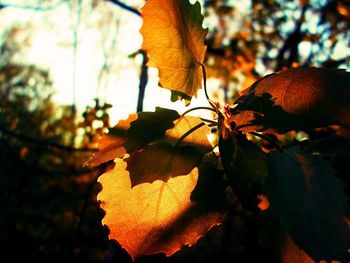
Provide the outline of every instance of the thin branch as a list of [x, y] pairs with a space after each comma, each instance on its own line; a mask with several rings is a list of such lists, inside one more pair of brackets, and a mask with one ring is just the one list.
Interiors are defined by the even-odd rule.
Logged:
[[288, 65], [286, 66], [290, 66], [294, 59], [297, 59], [299, 55], [298, 50], [298, 45], [301, 41], [304, 34], [301, 29], [304, 21], [305, 14], [308, 8], [308, 4], [304, 4], [302, 8], [300, 17], [298, 21], [296, 23], [294, 30], [291, 34], [290, 33], [280, 49], [276, 58], [277, 63], [276, 66], [275, 71], [278, 71], [282, 69], [285, 64], [285, 57], [284, 57], [288, 50], [290, 53], [288, 59]]
[[269, 138], [266, 136], [262, 134], [260, 134], [256, 132], [252, 131], [253, 132], [248, 132], [251, 134], [255, 136], [259, 137], [264, 140], [266, 141], [276, 148], [278, 151], [283, 152], [283, 150], [277, 143], [273, 141]]
[[74, 151], [79, 152], [94, 152], [99, 150], [95, 148], [79, 148], [68, 146], [62, 145], [57, 143], [42, 139], [36, 138], [22, 134], [17, 133], [13, 131], [7, 129], [1, 126], [0, 125], [0, 130], [2, 133], [20, 140], [22, 141], [26, 141], [30, 143], [34, 143], [36, 144], [48, 146], [59, 149], [72, 152]]
[[148, 67], [147, 65], [148, 59], [146, 54], [145, 51], [141, 50], [139, 52], [142, 56], [142, 60], [140, 77], [139, 86], [139, 91], [137, 105], [137, 112], [141, 112], [143, 109], [143, 103], [145, 95], [146, 88], [148, 81]]
[[216, 121], [204, 118], [200, 118], [202, 121], [207, 122], [211, 124], [216, 125], [219, 123]]
[[214, 102], [210, 99], [208, 93], [207, 93], [206, 76], [206, 72], [204, 64], [201, 64], [203, 75], [204, 90], [205, 94], [206, 97], [208, 102], [213, 109], [214, 109], [216, 113], [218, 111], [217, 107]]
[[208, 101], [211, 101], [209, 97], [207, 92], [206, 79], [206, 73], [205, 66], [202, 64], [201, 64], [203, 75], [204, 89], [205, 95]]
[[201, 107], [203, 106], [199, 107], [192, 108], [188, 110], [181, 114], [183, 115], [180, 116], [183, 116], [189, 113], [190, 112], [197, 110], [202, 110], [200, 109], [205, 110], [209, 110], [214, 112], [216, 113], [218, 112], [214, 109], [209, 107]]
[[1, 8], [12, 7], [21, 9], [25, 9], [33, 11], [47, 11], [55, 9], [64, 3], [68, 2], [66, 1], [62, 1], [58, 0], [56, 4], [50, 6], [44, 7], [35, 6], [27, 5], [21, 5], [9, 3], [1, 3], [0, 1], [0, 10]]
[[141, 16], [141, 15], [140, 11], [133, 7], [129, 6], [126, 4], [117, 0], [107, 0], [107, 2], [110, 2], [126, 10], [139, 16]]

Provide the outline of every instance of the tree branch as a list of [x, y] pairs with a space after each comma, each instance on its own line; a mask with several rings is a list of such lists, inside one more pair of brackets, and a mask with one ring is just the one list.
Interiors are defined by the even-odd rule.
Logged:
[[107, 1], [112, 3], [126, 10], [139, 16], [141, 16], [141, 15], [140, 11], [133, 7], [129, 6], [126, 4], [117, 0], [107, 0]]
[[9, 3], [0, 3], [0, 9], [7, 7], [12, 7], [17, 8], [30, 10], [35, 11], [47, 11], [52, 10], [58, 7], [64, 3], [68, 1], [67, 0], [65, 1], [59, 1], [55, 4], [50, 6], [44, 7], [37, 6], [25, 5], [21, 5]]
[[94, 152], [99, 150], [95, 148], [79, 148], [68, 146], [62, 145], [57, 143], [42, 139], [36, 138], [18, 133], [7, 129], [1, 126], [0, 125], [0, 130], [2, 133], [20, 140], [29, 142], [30, 143], [34, 143], [36, 144], [48, 146], [59, 149], [72, 152], [74, 151], [85, 152]]
[[[299, 19], [296, 25], [294, 30], [288, 37], [285, 41], [278, 54], [276, 59], [277, 63], [275, 70], [276, 71], [278, 71], [282, 69], [284, 65], [289, 66], [290, 66], [294, 60], [298, 62], [298, 46], [301, 41], [303, 36], [303, 32], [301, 31], [301, 27], [304, 21], [305, 14], [308, 8], [308, 4], [305, 4], [302, 9], [300, 18]], [[287, 65], [286, 64], [285, 57], [284, 57], [287, 51], [291, 51], [290, 52], [287, 62]]]

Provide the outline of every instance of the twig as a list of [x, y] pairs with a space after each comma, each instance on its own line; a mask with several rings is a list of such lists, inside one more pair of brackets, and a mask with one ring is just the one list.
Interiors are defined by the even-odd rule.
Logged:
[[7, 129], [1, 126], [0, 127], [0, 131], [5, 134], [16, 138], [20, 140], [25, 141], [32, 143], [48, 146], [71, 152], [75, 151], [80, 152], [94, 152], [99, 150], [96, 148], [77, 148], [75, 147], [62, 145], [57, 143], [46, 140], [33, 137], [18, 133]]
[[107, 1], [112, 3], [126, 10], [139, 16], [142, 16], [139, 10], [137, 10], [137, 9], [127, 5], [127, 4], [121, 2], [117, 0], [107, 0]]

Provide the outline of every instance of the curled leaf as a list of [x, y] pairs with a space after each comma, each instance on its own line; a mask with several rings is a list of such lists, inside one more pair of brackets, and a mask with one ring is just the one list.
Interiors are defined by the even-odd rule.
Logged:
[[114, 169], [107, 172], [99, 177], [98, 181], [102, 184], [102, 191], [98, 194], [98, 198], [101, 202], [101, 207], [107, 212], [102, 222], [109, 227], [110, 231], [109, 237], [118, 241], [134, 259], [142, 255], [149, 254], [164, 253], [168, 256], [176, 252], [184, 245], [191, 245], [195, 243], [199, 237], [205, 234], [211, 227], [220, 223], [222, 217], [222, 213], [217, 213], [204, 211], [197, 203], [190, 200], [190, 195], [197, 182], [198, 176], [198, 169], [196, 168], [191, 171], [187, 175], [169, 179], [166, 183], [158, 180], [151, 183], [140, 184], [132, 188], [128, 171], [126, 169], [126, 163], [121, 159], [115, 159], [116, 163]]
[[[148, 65], [159, 69], [160, 86], [176, 92], [179, 99], [191, 97], [196, 95], [198, 90], [201, 86], [203, 76], [201, 66], [205, 56], [206, 48], [204, 41], [208, 30], [202, 28], [203, 19], [199, 2], [192, 5], [186, 0], [148, 0], [141, 10], [143, 18], [143, 24], [140, 31], [143, 36], [143, 40], [142, 49], [146, 51], [149, 57]], [[180, 95], [185, 93], [185, 96]]]

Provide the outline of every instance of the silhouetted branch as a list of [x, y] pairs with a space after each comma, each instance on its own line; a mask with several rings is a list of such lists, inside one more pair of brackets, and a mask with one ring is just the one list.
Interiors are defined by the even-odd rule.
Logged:
[[290, 51], [289, 57], [288, 58], [288, 62], [287, 66], [291, 65], [293, 61], [298, 61], [298, 46], [302, 39], [303, 35], [301, 31], [301, 27], [304, 20], [305, 14], [307, 10], [308, 6], [309, 5], [304, 5], [302, 9], [301, 15], [296, 25], [294, 30], [288, 37], [285, 41], [278, 54], [276, 59], [277, 63], [276, 66], [275, 71], [278, 71], [282, 69], [285, 64], [284, 58], [286, 51]]
[[107, 0], [107, 1], [112, 3], [122, 8], [139, 16], [141, 16], [141, 15], [140, 11], [135, 8], [132, 7], [127, 5], [127, 4], [121, 2], [117, 0]]
[[142, 55], [142, 61], [140, 77], [139, 88], [139, 92], [137, 106], [137, 112], [141, 112], [143, 109], [143, 103], [145, 92], [146, 86], [148, 82], [148, 73], [147, 60], [148, 62], [147, 56], [145, 52], [141, 50], [139, 53]]
[[0, 127], [0, 131], [5, 134], [23, 141], [28, 141], [26, 142], [33, 143], [48, 146], [56, 148], [67, 151], [71, 151], [88, 152], [94, 152], [99, 150], [96, 148], [79, 148], [68, 146], [62, 145], [57, 143], [42, 139], [36, 138], [18, 133], [7, 129], [1, 126]]
[[7, 7], [12, 7], [17, 8], [30, 10], [35, 11], [47, 11], [52, 10], [58, 7], [68, 1], [60, 1], [60, 0], [55, 4], [50, 6], [44, 7], [28, 5], [22, 5], [10, 3], [1, 3], [0, 1], [0, 9]]

